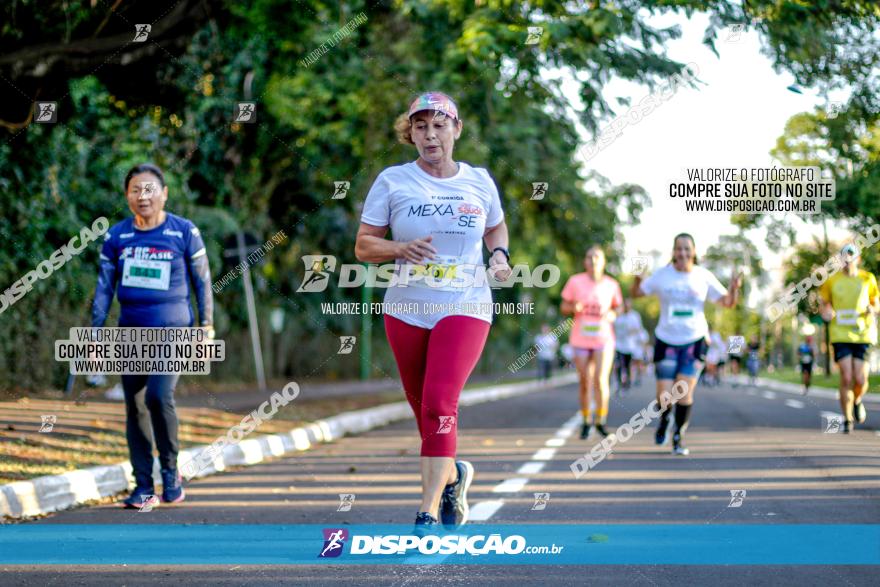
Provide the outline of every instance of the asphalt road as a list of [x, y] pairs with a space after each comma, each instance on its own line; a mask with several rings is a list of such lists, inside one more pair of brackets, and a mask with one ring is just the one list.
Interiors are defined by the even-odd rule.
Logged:
[[[460, 415], [459, 456], [473, 462], [477, 474], [469, 496], [475, 523], [524, 524], [880, 524], [880, 436], [871, 424], [880, 422], [880, 411], [869, 412], [868, 423], [850, 435], [824, 433], [823, 414], [840, 411], [834, 400], [725, 385], [699, 389], [687, 441], [692, 455], [675, 458], [666, 447], [653, 446], [653, 426], [616, 447], [613, 454], [580, 479], [575, 479], [568, 465], [597, 442], [596, 437], [581, 441], [575, 432], [577, 400], [573, 385], [502, 401], [463, 408]], [[411, 523], [419, 503], [418, 447], [414, 423], [404, 422], [290, 457], [189, 483], [186, 503], [142, 513], [107, 505], [59, 513], [30, 524], [321, 524], [325, 525]], [[231, 560], [229, 565], [201, 566], [3, 566], [1, 585], [152, 585], [203, 584], [222, 585], [324, 584], [416, 585], [440, 583], [453, 585], [522, 582], [531, 584], [648, 585], [862, 585], [876, 584], [878, 567], [851, 565], [540, 565], [500, 566], [478, 565], [307, 565], [240, 565]], [[613, 429], [653, 400], [653, 380], [647, 380], [623, 398], [613, 396], [609, 424]], [[339, 511], [341, 493], [356, 495], [351, 511]], [[550, 493], [544, 509], [535, 509], [535, 493]], [[731, 508], [731, 491], [745, 490], [741, 504]], [[666, 547], [659, 534], [655, 549]]]

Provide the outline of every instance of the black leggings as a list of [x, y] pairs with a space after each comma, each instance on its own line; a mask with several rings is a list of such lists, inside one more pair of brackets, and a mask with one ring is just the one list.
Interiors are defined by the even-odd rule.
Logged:
[[176, 470], [179, 446], [178, 437], [178, 423], [173, 394], [179, 375], [125, 375], [121, 377], [125, 395], [126, 411], [126, 433], [134, 476], [138, 487], [152, 487], [153, 455], [153, 445], [152, 438], [155, 437], [161, 469]]

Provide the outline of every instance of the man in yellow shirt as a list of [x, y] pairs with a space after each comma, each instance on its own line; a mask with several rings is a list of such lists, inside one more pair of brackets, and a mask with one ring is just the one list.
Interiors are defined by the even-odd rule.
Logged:
[[853, 420], [863, 424], [866, 418], [866, 411], [861, 399], [868, 388], [868, 364], [864, 358], [869, 345], [877, 343], [877, 329], [875, 317], [880, 310], [880, 294], [876, 278], [872, 273], [857, 268], [860, 258], [859, 251], [852, 245], [846, 245], [841, 251], [844, 265], [843, 269], [829, 278], [820, 288], [822, 318], [830, 324], [830, 338], [834, 351], [834, 359], [840, 371], [839, 399], [845, 421], [843, 432], [848, 434], [853, 426]]

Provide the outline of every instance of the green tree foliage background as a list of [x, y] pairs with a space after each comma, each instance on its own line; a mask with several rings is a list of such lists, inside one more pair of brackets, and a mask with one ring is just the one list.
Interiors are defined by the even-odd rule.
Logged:
[[[578, 2], [491, 0], [415, 0], [332, 2], [309, 0], [106, 2], [18, 1], [0, 6], [0, 84], [4, 93], [0, 150], [0, 238], [0, 287], [6, 288], [100, 215], [115, 223], [129, 214], [121, 191], [124, 172], [135, 163], [151, 160], [166, 170], [170, 192], [168, 210], [192, 218], [205, 235], [215, 280], [232, 267], [221, 253], [235, 231], [243, 228], [261, 240], [283, 229], [289, 238], [253, 268], [269, 373], [273, 377], [348, 377], [357, 374], [357, 359], [323, 361], [335, 353], [340, 335], [358, 333], [359, 318], [322, 315], [320, 302], [360, 300], [360, 291], [329, 288], [324, 296], [298, 294], [304, 254], [329, 253], [351, 263], [360, 204], [381, 168], [415, 159], [415, 149], [397, 143], [392, 124], [416, 93], [428, 89], [444, 89], [458, 100], [465, 127], [455, 157], [490, 169], [502, 193], [516, 263], [558, 263], [564, 276], [580, 270], [582, 252], [595, 241], [606, 245], [613, 264], [623, 250], [619, 230], [624, 222], [636, 223], [648, 197], [639, 186], [594, 182], [598, 191], [585, 188], [590, 176], [578, 163], [579, 125], [593, 132], [614, 111], [601, 92], [609, 79], [620, 78], [654, 87], [683, 67], [665, 55], [665, 43], [680, 36], [678, 27], [656, 27], [649, 21], [660, 13], [706, 11], [712, 17], [705, 41], [710, 47], [722, 27], [761, 18], [759, 27], [778, 66], [795, 72], [804, 84], [820, 85], [858, 78], [858, 112], [875, 112], [876, 76], [859, 74], [864, 66], [827, 70], [816, 54], [839, 45], [865, 47], [869, 41], [842, 38], [841, 29], [877, 25], [875, 3], [846, 0], [811, 3], [782, 1], [628, 0]], [[93, 245], [0, 315], [0, 389], [60, 386], [67, 366], [53, 361], [53, 342], [71, 326], [86, 324], [94, 287], [98, 245]], [[532, 290], [536, 317], [499, 316], [479, 369], [496, 373], [517, 357], [542, 321], [554, 322], [561, 283], [549, 290]], [[214, 368], [213, 378], [246, 379], [253, 377], [240, 279], [216, 295], [216, 323], [232, 360]], [[376, 319], [373, 376], [396, 375]], [[31, 123], [34, 100], [58, 101], [60, 122], [51, 126]], [[575, 114], [560, 89], [559, 73], [574, 73], [585, 109]], [[233, 104], [247, 98], [257, 103], [257, 124], [232, 123]], [[281, 307], [286, 315], [284, 330], [276, 336], [268, 326], [268, 309]], [[131, 42], [138, 23], [153, 23], [147, 42]], [[550, 182], [547, 198], [531, 201], [532, 182]], [[334, 181], [350, 181], [349, 196], [332, 201]], [[368, 19], [342, 38], [333, 37], [362, 12]], [[496, 292], [497, 301], [521, 300], [521, 289]], [[543, 27], [537, 44], [526, 44], [529, 26]], [[323, 46], [329, 49], [313, 62], [304, 59]]]

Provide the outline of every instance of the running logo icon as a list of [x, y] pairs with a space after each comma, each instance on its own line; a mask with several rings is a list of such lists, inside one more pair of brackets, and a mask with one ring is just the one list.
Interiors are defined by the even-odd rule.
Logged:
[[346, 181], [334, 181], [334, 186], [335, 190], [333, 195], [331, 199], [337, 200], [338, 199], [343, 199], [345, 198], [350, 187], [350, 182]]
[[746, 497], [746, 490], [730, 490], [731, 498], [730, 502], [727, 507], [730, 508], [734, 508], [741, 507], [745, 497]]
[[240, 102], [236, 105], [234, 117], [234, 122], [251, 124], [256, 122], [256, 104], [252, 102]]
[[159, 500], [158, 496], [154, 495], [147, 495], [145, 498], [143, 503], [139, 509], [139, 513], [144, 512], [149, 512], [153, 510], [153, 508], [159, 504]]
[[331, 558], [338, 557], [342, 554], [345, 541], [349, 538], [349, 532], [345, 529], [323, 529], [324, 540], [322, 550], [317, 558]]
[[630, 258], [630, 273], [633, 275], [642, 275], [648, 266], [648, 257], [644, 256], [634, 256]]
[[141, 192], [139, 197], [152, 198], [156, 191], [156, 184], [153, 182], [144, 182], [140, 184], [141, 186]]
[[440, 416], [439, 421], [439, 426], [436, 434], [447, 434], [451, 433], [455, 425], [455, 416]]
[[842, 415], [828, 413], [826, 414], [822, 414], [823, 422], [822, 426], [823, 430], [823, 433], [840, 433], [843, 418]]
[[532, 182], [533, 191], [530, 200], [543, 200], [546, 194], [549, 183], [545, 182]]
[[329, 274], [335, 270], [336, 264], [336, 257], [327, 255], [304, 255], [302, 258], [306, 269], [303, 281], [296, 293], [312, 293], [321, 292], [325, 290], [329, 282]]
[[433, 106], [434, 113], [432, 117], [432, 122], [436, 121], [437, 119], [441, 117], [445, 118], [450, 116], [450, 110], [447, 101], [443, 99], [437, 99], [432, 97], [428, 99], [429, 105]]
[[839, 102], [830, 102], [826, 115], [828, 119], [833, 119], [837, 118], [838, 114], [843, 111], [843, 103]]
[[54, 426], [57, 421], [57, 415], [41, 415], [41, 425], [38, 433], [49, 433], [53, 431]]
[[148, 36], [151, 31], [151, 24], [137, 24], [135, 26], [136, 32], [132, 42], [145, 42], [148, 38]]
[[337, 509], [337, 512], [347, 512], [352, 510], [353, 504], [355, 500], [355, 494], [339, 494], [340, 499], [340, 503]]
[[729, 337], [728, 352], [730, 354], [740, 354], [745, 344], [745, 340], [744, 336], [738, 335]]
[[745, 24], [733, 24], [729, 26], [727, 38], [726, 36], [725, 41], [727, 43], [737, 43], [741, 40], [742, 34], [745, 28]]
[[46, 124], [55, 123], [57, 120], [57, 102], [35, 102], [35, 112], [34, 121], [35, 123]]
[[352, 336], [340, 336], [340, 348], [336, 354], [351, 354], [352, 351], [356, 342], [356, 337]]
[[545, 510], [550, 498], [550, 493], [534, 493], [535, 502], [531, 509], [533, 511]]
[[544, 32], [544, 28], [539, 26], [532, 27], [528, 27], [528, 35], [525, 41], [525, 45], [531, 45], [538, 44]]

